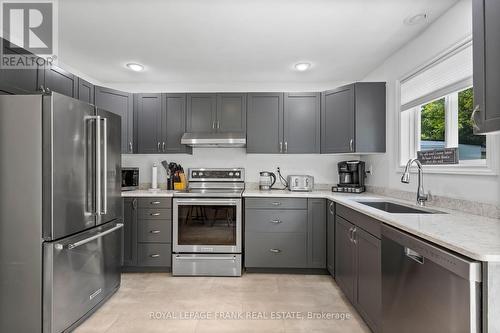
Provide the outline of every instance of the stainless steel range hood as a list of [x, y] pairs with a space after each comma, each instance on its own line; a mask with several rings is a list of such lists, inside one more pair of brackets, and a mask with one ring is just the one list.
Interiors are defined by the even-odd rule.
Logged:
[[246, 146], [246, 138], [245, 133], [237, 132], [218, 133], [204, 132], [198, 132], [196, 133], [184, 133], [181, 139], [181, 144], [183, 144], [197, 148], [240, 148]]

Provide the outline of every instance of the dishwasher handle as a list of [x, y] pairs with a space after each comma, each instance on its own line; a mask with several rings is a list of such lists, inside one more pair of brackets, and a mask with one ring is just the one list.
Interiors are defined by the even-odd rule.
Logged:
[[420, 264], [424, 264], [424, 258], [422, 255], [415, 251], [410, 248], [406, 247], [405, 246], [404, 251], [406, 256], [412, 260]]

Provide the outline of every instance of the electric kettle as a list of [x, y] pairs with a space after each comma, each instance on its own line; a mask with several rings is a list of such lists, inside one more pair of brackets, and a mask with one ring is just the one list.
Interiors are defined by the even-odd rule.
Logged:
[[271, 190], [272, 187], [276, 181], [276, 176], [274, 173], [266, 171], [262, 171], [261, 173], [260, 171], [259, 184], [259, 189], [262, 190]]

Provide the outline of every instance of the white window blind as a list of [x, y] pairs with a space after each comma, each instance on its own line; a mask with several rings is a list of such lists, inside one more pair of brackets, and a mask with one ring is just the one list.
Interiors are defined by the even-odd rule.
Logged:
[[469, 42], [453, 50], [420, 70], [414, 74], [402, 80], [401, 85], [401, 112], [441, 97], [452, 92], [472, 86], [472, 76], [473, 72], [472, 59], [472, 43]]

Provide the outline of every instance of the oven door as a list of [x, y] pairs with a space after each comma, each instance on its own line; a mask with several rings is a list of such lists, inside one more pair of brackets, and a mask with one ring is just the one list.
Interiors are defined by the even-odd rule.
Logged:
[[178, 253], [241, 253], [242, 233], [242, 200], [233, 198], [174, 198], [173, 203], [173, 252]]

